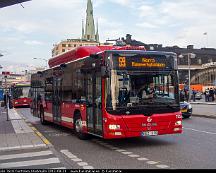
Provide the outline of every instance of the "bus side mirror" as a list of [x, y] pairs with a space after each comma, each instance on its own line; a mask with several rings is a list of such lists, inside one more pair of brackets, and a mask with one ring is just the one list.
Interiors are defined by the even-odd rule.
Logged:
[[106, 66], [101, 66], [101, 74], [102, 78], [108, 78], [109, 76], [109, 74]]

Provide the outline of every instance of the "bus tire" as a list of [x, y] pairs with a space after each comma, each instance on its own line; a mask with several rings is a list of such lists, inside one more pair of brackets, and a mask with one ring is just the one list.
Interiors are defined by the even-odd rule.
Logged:
[[74, 130], [76, 135], [79, 139], [84, 140], [88, 139], [88, 134], [82, 132], [82, 120], [80, 112], [76, 112], [78, 113], [75, 113], [74, 122]]
[[40, 110], [40, 121], [42, 125], [46, 125], [47, 123], [47, 122], [44, 118], [44, 111], [42, 107]]

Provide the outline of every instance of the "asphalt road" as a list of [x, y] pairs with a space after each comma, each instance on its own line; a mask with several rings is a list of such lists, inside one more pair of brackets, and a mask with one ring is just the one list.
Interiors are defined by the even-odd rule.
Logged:
[[216, 120], [207, 118], [195, 117], [183, 120], [183, 134], [138, 138], [115, 140], [105, 140], [95, 137], [88, 140], [79, 140], [70, 129], [63, 128], [56, 125], [51, 124], [44, 126], [40, 124], [39, 119], [33, 118], [27, 108], [16, 109], [24, 116], [53, 144], [54, 149], [59, 156], [62, 157], [65, 162], [65, 167], [77, 169], [83, 168], [108, 169], [159, 169], [163, 168], [170, 169], [216, 169]]

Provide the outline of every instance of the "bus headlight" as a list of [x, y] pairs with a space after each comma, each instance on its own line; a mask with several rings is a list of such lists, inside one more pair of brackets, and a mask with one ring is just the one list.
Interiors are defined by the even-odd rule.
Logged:
[[175, 125], [182, 125], [182, 121], [177, 121], [176, 120]]
[[182, 115], [181, 114], [177, 114], [176, 117], [177, 118], [182, 118]]
[[116, 130], [120, 129], [120, 125], [110, 124], [109, 127], [110, 130]]

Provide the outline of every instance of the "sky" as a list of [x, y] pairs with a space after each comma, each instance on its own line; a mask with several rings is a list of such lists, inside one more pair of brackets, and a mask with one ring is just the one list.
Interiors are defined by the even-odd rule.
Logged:
[[[180, 47], [185, 47], [188, 45], [194, 45], [195, 48], [209, 47], [216, 48], [216, 5], [215, 0], [160, 0], [92, 0], [93, 4], [95, 24], [98, 19], [100, 42], [104, 42], [108, 39], [115, 39], [123, 37], [127, 34], [131, 34], [133, 39], [149, 44], [163, 44], [163, 46], [172, 46], [176, 45]], [[19, 4], [0, 9], [0, 54], [5, 55], [0, 58], [0, 64], [3, 68], [2, 71], [9, 71], [17, 73], [40, 66], [46, 66], [46, 61], [41, 59], [47, 59], [51, 58], [51, 52], [53, 45], [65, 39], [72, 38], [81, 38], [82, 20], [85, 21], [87, 4], [87, 0], [32, 0], [21, 4], [25, 7], [24, 8]]]

